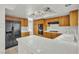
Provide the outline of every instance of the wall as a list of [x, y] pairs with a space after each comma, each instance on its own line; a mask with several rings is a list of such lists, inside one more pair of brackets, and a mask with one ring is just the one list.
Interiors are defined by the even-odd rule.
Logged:
[[5, 9], [1, 4], [0, 7], [0, 53], [5, 53]]
[[[78, 11], [78, 41], [79, 39], [79, 9]], [[78, 42], [78, 54], [79, 52], [79, 40]]]
[[33, 35], [33, 19], [32, 18], [28, 18], [28, 28], [29, 30], [27, 31], [30, 31], [30, 35]]

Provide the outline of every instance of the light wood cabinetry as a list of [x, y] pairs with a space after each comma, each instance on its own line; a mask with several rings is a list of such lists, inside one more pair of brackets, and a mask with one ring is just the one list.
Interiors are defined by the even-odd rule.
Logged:
[[44, 24], [44, 31], [46, 31], [48, 26], [49, 26], [48, 23], [53, 22], [60, 22], [58, 20], [60, 19], [57, 17], [54, 18], [51, 18], [45, 19]]
[[[21, 28], [23, 27], [27, 27], [28, 25], [28, 20], [25, 18], [18, 17], [14, 16], [7, 16], [5, 17], [6, 21], [16, 21], [20, 22]], [[21, 37], [28, 36], [29, 34], [29, 32], [21, 32]]]
[[29, 32], [21, 32], [21, 37], [29, 36]]
[[60, 35], [60, 33], [56, 32], [44, 32], [48, 29], [46, 28], [50, 25], [47, 23], [54, 22], [58, 22], [60, 27], [63, 26], [78, 26], [78, 10], [74, 10], [76, 11], [71, 11], [69, 15], [61, 16], [52, 18], [42, 19], [34, 20], [34, 33], [35, 35], [39, 35], [38, 32], [38, 24], [43, 24], [43, 36], [48, 38], [52, 38], [52, 39]]
[[58, 22], [59, 18], [60, 17], [57, 17], [53, 18], [49, 18], [45, 20], [47, 27], [48, 25], [48, 23], [51, 22]]
[[22, 18], [14, 16], [5, 16], [6, 21], [19, 21], [21, 24], [21, 26], [28, 26], [28, 20], [26, 18]]
[[59, 17], [59, 26], [70, 26], [70, 24], [69, 15], [65, 16], [63, 16]]
[[44, 32], [44, 37], [48, 38], [53, 39], [60, 35], [61, 35], [61, 33], [55, 32]]
[[[20, 19], [21, 21], [21, 28], [23, 27], [27, 27], [28, 25], [28, 20], [26, 19]], [[29, 32], [21, 32], [21, 37], [29, 36]], [[23, 29], [21, 29], [21, 30], [22, 30]]]
[[21, 26], [28, 26], [28, 20], [26, 19], [21, 19]]
[[73, 10], [75, 11], [71, 11], [70, 14], [70, 26], [78, 26], [78, 10]]
[[5, 20], [8, 21], [20, 21], [20, 17], [12, 16], [5, 16]]

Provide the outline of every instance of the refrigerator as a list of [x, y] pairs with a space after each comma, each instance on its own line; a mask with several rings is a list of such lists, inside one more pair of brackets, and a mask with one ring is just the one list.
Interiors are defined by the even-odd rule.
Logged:
[[5, 37], [6, 35], [5, 40], [5, 47], [6, 49], [14, 46], [18, 45], [18, 41], [17, 43], [16, 38], [22, 37], [21, 36], [21, 29], [20, 22], [12, 21], [6, 21], [5, 24], [5, 31], [6, 33]]

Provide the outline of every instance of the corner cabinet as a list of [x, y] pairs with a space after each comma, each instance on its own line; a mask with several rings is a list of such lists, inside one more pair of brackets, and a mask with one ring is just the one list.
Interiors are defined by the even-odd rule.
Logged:
[[73, 10], [75, 11], [71, 11], [70, 14], [70, 26], [78, 26], [78, 10]]
[[59, 17], [59, 26], [70, 26], [70, 24], [69, 15], [65, 16], [63, 16]]

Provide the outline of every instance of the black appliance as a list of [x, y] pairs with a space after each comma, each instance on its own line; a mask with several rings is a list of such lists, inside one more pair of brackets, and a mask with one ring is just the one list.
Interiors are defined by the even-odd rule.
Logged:
[[39, 35], [43, 35], [43, 24], [38, 24], [38, 33]]
[[5, 40], [5, 47], [6, 49], [14, 46], [18, 44], [17, 40], [16, 42], [16, 38], [17, 38], [21, 37], [21, 33], [20, 22], [10, 21], [6, 21], [5, 30], [6, 30], [6, 34], [5, 37], [6, 35]]

